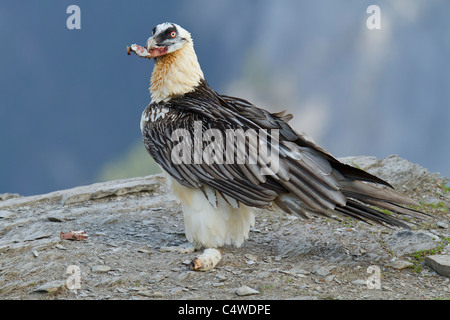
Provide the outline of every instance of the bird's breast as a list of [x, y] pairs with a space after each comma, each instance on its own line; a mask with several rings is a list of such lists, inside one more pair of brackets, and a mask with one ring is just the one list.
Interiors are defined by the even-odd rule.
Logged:
[[149, 105], [143, 112], [141, 118], [140, 124], [141, 132], [142, 132], [144, 128], [146, 123], [151, 122], [155, 122], [161, 120], [165, 120], [167, 116], [168, 117], [169, 117], [171, 113], [171, 109], [168, 107], [161, 105]]

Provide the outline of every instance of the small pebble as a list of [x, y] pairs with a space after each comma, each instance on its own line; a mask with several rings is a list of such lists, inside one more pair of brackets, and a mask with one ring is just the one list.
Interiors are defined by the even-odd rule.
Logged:
[[110, 271], [112, 269], [109, 266], [105, 265], [97, 265], [92, 267], [92, 272], [99, 273], [105, 273]]
[[355, 285], [367, 285], [367, 280], [358, 279], [351, 282], [351, 283]]
[[260, 292], [256, 290], [244, 285], [236, 290], [235, 293], [239, 296], [246, 296], [250, 295], [259, 294]]
[[388, 266], [395, 269], [400, 270], [407, 268], [413, 265], [412, 263], [404, 260], [396, 260], [392, 262], [391, 262], [386, 266]]
[[41, 293], [53, 293], [59, 290], [64, 284], [64, 282], [62, 281], [53, 281], [46, 283], [33, 290], [32, 292]]

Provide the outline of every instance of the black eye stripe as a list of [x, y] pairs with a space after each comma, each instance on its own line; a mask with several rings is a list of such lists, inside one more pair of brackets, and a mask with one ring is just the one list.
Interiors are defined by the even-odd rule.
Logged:
[[171, 38], [170, 34], [174, 31], [177, 32], [177, 31], [176, 27], [169, 27], [171, 28], [167, 28], [164, 32], [164, 34], [167, 38]]
[[[178, 35], [178, 31], [176, 25], [169, 25], [166, 29], [158, 28], [158, 26], [157, 26], [152, 29], [153, 33], [152, 35], [157, 45], [158, 44], [166, 45], [170, 42], [164, 42], [168, 40], [172, 42], [176, 40]], [[175, 32], [175, 36], [171, 36], [171, 35], [174, 31]]]

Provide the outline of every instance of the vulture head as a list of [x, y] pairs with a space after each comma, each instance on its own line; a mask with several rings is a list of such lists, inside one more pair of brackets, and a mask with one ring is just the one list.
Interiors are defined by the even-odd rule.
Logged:
[[158, 25], [152, 29], [152, 36], [148, 38], [146, 48], [149, 54], [148, 58], [154, 58], [162, 56], [179, 50], [188, 44], [192, 45], [192, 39], [190, 33], [178, 25], [173, 23], [167, 23], [167, 22]]
[[152, 74], [150, 91], [152, 95], [152, 102], [168, 101], [169, 99], [181, 96], [192, 91], [197, 87], [204, 76], [197, 59], [194, 49], [193, 41], [189, 32], [176, 24], [167, 22], [158, 25], [152, 29], [152, 36], [148, 38], [147, 42], [145, 47], [134, 44], [127, 48], [128, 54], [134, 53], [140, 57], [150, 59], [155, 58], [155, 66]]

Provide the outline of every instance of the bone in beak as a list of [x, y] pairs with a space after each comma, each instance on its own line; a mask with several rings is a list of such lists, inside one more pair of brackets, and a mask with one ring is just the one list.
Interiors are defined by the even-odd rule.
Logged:
[[147, 58], [153, 58], [147, 50], [147, 48], [139, 46], [139, 45], [134, 44], [130, 46], [127, 46], [127, 54], [130, 55], [132, 51], [133, 52], [140, 57]]

